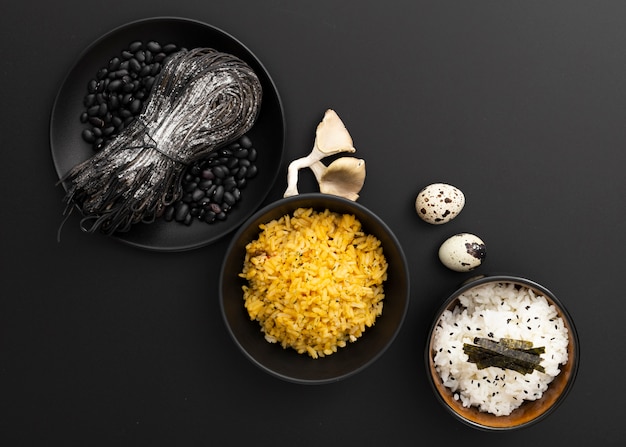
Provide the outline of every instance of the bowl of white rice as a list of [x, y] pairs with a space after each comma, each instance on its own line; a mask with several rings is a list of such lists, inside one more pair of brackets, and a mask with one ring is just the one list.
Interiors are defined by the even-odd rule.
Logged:
[[321, 384], [339, 381], [362, 371], [380, 357], [394, 340], [403, 323], [409, 305], [409, 273], [406, 259], [399, 242], [390, 229], [376, 214], [358, 203], [335, 195], [311, 193], [281, 199], [256, 212], [235, 234], [227, 250], [222, 267], [219, 286], [222, 315], [227, 329], [236, 345], [247, 358], [266, 373], [286, 381], [303, 384]]
[[446, 300], [437, 313], [430, 331], [426, 351], [426, 366], [436, 397], [459, 420], [476, 428], [488, 430], [508, 430], [521, 428], [537, 422], [552, 412], [564, 399], [573, 385], [578, 368], [579, 352], [577, 333], [570, 315], [554, 294], [544, 287], [526, 278], [506, 275], [488, 275], [469, 279]]

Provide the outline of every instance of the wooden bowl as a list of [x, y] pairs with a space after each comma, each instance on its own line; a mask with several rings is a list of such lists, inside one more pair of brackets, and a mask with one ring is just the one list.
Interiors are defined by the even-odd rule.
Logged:
[[[569, 314], [553, 293], [542, 286], [530, 280], [520, 277], [505, 275], [475, 277], [465, 283], [450, 296], [439, 310], [430, 330], [426, 352], [426, 364], [427, 372], [437, 398], [451, 414], [461, 421], [475, 428], [486, 430], [508, 430], [521, 428], [540, 421], [557, 408], [559, 404], [563, 401], [573, 385], [578, 368], [579, 358], [579, 349], [577, 333], [572, 320]], [[487, 412], [481, 411], [476, 407], [464, 407], [460, 399], [455, 399], [452, 391], [444, 386], [435, 366], [433, 349], [435, 330], [444, 311], [453, 309], [460, 303], [459, 296], [471, 289], [484, 284], [493, 283], [510, 283], [531, 289], [538, 295], [543, 295], [549, 303], [555, 306], [567, 329], [569, 338], [567, 363], [559, 366], [561, 371], [549, 385], [547, 389], [539, 399], [532, 401], [526, 401], [509, 415], [499, 416]]]

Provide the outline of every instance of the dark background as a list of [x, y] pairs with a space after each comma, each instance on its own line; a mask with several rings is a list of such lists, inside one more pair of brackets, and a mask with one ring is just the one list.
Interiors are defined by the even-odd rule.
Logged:
[[[0, 12], [0, 159], [2, 200], [0, 290], [0, 439], [2, 446], [221, 445], [414, 445], [430, 436], [446, 445], [549, 445], [617, 445], [623, 441], [625, 304], [623, 271], [625, 266], [626, 4], [622, 1], [355, 1], [133, 0], [33, 2], [4, 2]], [[315, 129], [326, 108], [335, 108], [350, 131], [359, 157], [367, 161], [367, 178], [359, 200], [388, 223], [404, 247], [411, 274], [411, 303], [405, 323], [394, 344], [375, 364], [350, 379], [323, 386], [302, 386], [283, 382], [260, 371], [236, 349], [221, 319], [217, 294], [218, 272], [230, 237], [207, 247], [183, 253], [156, 253], [137, 249], [107, 238], [81, 233], [74, 218], [67, 222], [60, 244], [55, 237], [62, 218], [62, 197], [50, 153], [48, 134], [50, 113], [56, 92], [76, 58], [96, 37], [126, 22], [153, 16], [181, 16], [207, 22], [234, 35], [258, 56], [274, 79], [283, 100], [286, 122], [286, 162], [309, 153]], [[514, 433], [487, 433], [471, 429], [450, 417], [435, 399], [426, 379], [423, 354], [428, 327], [442, 300], [469, 275], [451, 272], [440, 264], [435, 253], [443, 240], [460, 230], [476, 233], [487, 243], [487, 259], [478, 272], [507, 272], [529, 277], [553, 291], [566, 306], [578, 327], [582, 359], [575, 387], [557, 411], [538, 424]], [[437, 180], [452, 183], [466, 193], [467, 205], [459, 217], [447, 225], [432, 227], [418, 220], [412, 204], [419, 189]], [[286, 178], [284, 169], [266, 201], [281, 198]], [[314, 186], [304, 175], [305, 190]]]

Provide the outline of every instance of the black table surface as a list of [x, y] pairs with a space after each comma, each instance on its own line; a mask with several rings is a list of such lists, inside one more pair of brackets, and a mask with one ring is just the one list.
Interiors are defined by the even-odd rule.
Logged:
[[[195, 1], [133, 0], [33, 2], [4, 3], [0, 17], [0, 92], [2, 218], [0, 288], [0, 437], [2, 446], [84, 445], [285, 445], [417, 445], [432, 437], [446, 445], [549, 445], [622, 445], [625, 391], [619, 380], [623, 371], [626, 303], [622, 282], [625, 263], [626, 63], [626, 4], [622, 1], [343, 1], [233, 0]], [[49, 120], [54, 98], [67, 72], [82, 51], [102, 34], [129, 21], [158, 16], [184, 17], [209, 23], [235, 36], [257, 55], [274, 79], [284, 106], [286, 129], [285, 163], [265, 203], [280, 199], [286, 184], [286, 163], [311, 151], [315, 127], [328, 107], [337, 111], [352, 135], [357, 154], [367, 162], [367, 179], [358, 201], [385, 220], [403, 245], [411, 275], [410, 307], [403, 327], [389, 350], [370, 367], [345, 381], [319, 386], [296, 385], [265, 374], [238, 352], [222, 321], [218, 300], [219, 268], [231, 237], [192, 251], [160, 253], [134, 248], [103, 236], [80, 232], [76, 215], [69, 219], [57, 241], [63, 206], [49, 145]], [[452, 418], [438, 403], [427, 381], [423, 357], [426, 335], [435, 311], [453, 289], [472, 274], [448, 271], [437, 259], [437, 248], [449, 236], [462, 230], [480, 235], [487, 245], [487, 260], [475, 273], [506, 272], [531, 278], [554, 292], [570, 311], [579, 333], [582, 360], [574, 387], [558, 410], [536, 425], [510, 433], [487, 433], [470, 428]], [[449, 182], [465, 192], [467, 203], [459, 217], [444, 226], [430, 226], [418, 219], [413, 206], [418, 190], [432, 182]], [[313, 191], [317, 185], [305, 174], [302, 189]]]

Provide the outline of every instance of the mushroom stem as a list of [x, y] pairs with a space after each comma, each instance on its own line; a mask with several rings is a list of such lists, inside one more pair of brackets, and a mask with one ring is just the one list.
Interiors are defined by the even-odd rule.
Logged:
[[320, 160], [324, 155], [314, 149], [308, 156], [297, 159], [291, 162], [288, 167], [287, 180], [287, 188], [284, 194], [284, 198], [300, 194], [299, 193], [297, 188], [298, 176], [298, 170], [311, 166]]
[[365, 168], [363, 160], [358, 160], [351, 157], [340, 158], [336, 160], [327, 168], [321, 161], [325, 157], [342, 152], [352, 153], [356, 151], [353, 145], [351, 137], [338, 115], [333, 110], [328, 109], [325, 114], [323, 120], [317, 125], [315, 142], [312, 151], [308, 156], [297, 159], [291, 162], [288, 167], [287, 178], [287, 187], [283, 197], [289, 197], [299, 194], [297, 187], [299, 170], [307, 167], [312, 170], [320, 187], [320, 192], [338, 195], [354, 200], [358, 199], [358, 193], [363, 185], [365, 173]]

